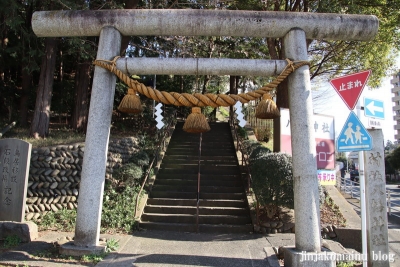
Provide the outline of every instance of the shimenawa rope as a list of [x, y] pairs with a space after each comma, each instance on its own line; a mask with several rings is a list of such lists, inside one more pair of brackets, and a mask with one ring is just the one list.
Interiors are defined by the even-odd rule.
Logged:
[[178, 106], [197, 107], [202, 107], [209, 106], [213, 107], [224, 106], [232, 106], [238, 101], [245, 103], [259, 98], [270, 91], [276, 88], [288, 75], [304, 65], [309, 65], [309, 61], [292, 61], [285, 59], [288, 63], [280, 75], [277, 76], [273, 81], [257, 90], [251, 92], [234, 95], [218, 94], [212, 94], [208, 93], [206, 94], [194, 93], [196, 94], [170, 92], [160, 91], [147, 86], [131, 78], [116, 68], [116, 60], [120, 57], [115, 57], [112, 61], [104, 60], [95, 60], [93, 64], [104, 68], [115, 74], [120, 79], [130, 88], [139, 93], [144, 95], [149, 98], [161, 103]]

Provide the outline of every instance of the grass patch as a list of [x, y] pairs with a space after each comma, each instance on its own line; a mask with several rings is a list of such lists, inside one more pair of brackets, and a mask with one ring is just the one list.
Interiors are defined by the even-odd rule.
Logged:
[[112, 238], [108, 240], [107, 239], [106, 246], [106, 253], [108, 253], [112, 252], [117, 251], [119, 247], [119, 243], [117, 239]]
[[26, 128], [17, 127], [12, 129], [3, 136], [3, 138], [14, 138], [22, 140], [32, 144], [32, 147], [41, 147], [58, 145], [62, 144], [66, 144], [84, 142], [86, 136], [82, 133], [78, 133], [72, 130], [65, 127], [59, 128], [51, 128], [50, 133], [49, 131], [49, 136], [45, 138], [37, 139], [29, 137], [29, 130], [30, 129]]
[[362, 266], [362, 263], [358, 262], [350, 261], [352, 262], [337, 262], [336, 267], [357, 267]]
[[[30, 137], [30, 129], [27, 127], [19, 127], [18, 124], [13, 128], [12, 128], [3, 135], [2, 138], [14, 138], [22, 140], [32, 144], [32, 147], [44, 147], [49, 146], [62, 145], [85, 142], [86, 134], [81, 132], [77, 132], [70, 128], [68, 124], [64, 123], [55, 123], [51, 122], [49, 126], [49, 133], [47, 137], [43, 138], [37, 139]], [[134, 131], [129, 123], [130, 121], [120, 122], [115, 125], [114, 124], [110, 125], [110, 138], [121, 138], [129, 136], [134, 136], [138, 134], [138, 131]], [[0, 130], [4, 128], [8, 124], [2, 124], [2, 128], [0, 125]]]
[[72, 256], [59, 254], [59, 251], [57, 245], [47, 250], [37, 252], [37, 253], [33, 254], [33, 258], [39, 258], [43, 260], [52, 261], [57, 262], [55, 263], [81, 264], [89, 266], [93, 266], [101, 261], [110, 253], [117, 250], [119, 247], [119, 241], [113, 238], [107, 240], [105, 253], [84, 255], [79, 257], [77, 256]]
[[41, 231], [48, 230], [61, 230], [65, 231], [70, 232], [74, 231], [75, 227], [76, 217], [77, 213], [76, 210], [60, 209], [62, 210], [56, 211], [58, 212], [51, 211], [44, 215], [42, 219], [41, 220], [37, 222], [39, 230]]
[[104, 259], [104, 257], [106, 257], [108, 253], [102, 253], [100, 254], [96, 254], [84, 255], [79, 259], [83, 262], [86, 262], [95, 264], [95, 265]]
[[[111, 187], [107, 187], [104, 192], [103, 207], [101, 222], [101, 233], [131, 233], [137, 226], [137, 222], [134, 217], [134, 212], [136, 204], [136, 197], [140, 187], [129, 187], [116, 189]], [[77, 214], [76, 210], [71, 210], [63, 209], [56, 212], [50, 211], [41, 219], [36, 222], [40, 231], [50, 230], [55, 231], [60, 230], [69, 232], [73, 232], [75, 228], [76, 218]]]
[[7, 249], [10, 248], [18, 246], [22, 241], [21, 238], [16, 235], [9, 235], [11, 236], [6, 236], [3, 243], [3, 247]]
[[55, 247], [48, 250], [38, 252], [32, 255], [34, 259], [40, 259], [46, 261], [53, 261], [60, 264], [64, 263], [67, 264], [81, 264], [89, 266], [94, 266], [98, 263], [104, 259], [104, 257], [108, 255], [108, 253], [94, 254], [80, 256], [80, 257], [76, 256], [72, 256], [59, 254], [58, 248], [56, 247]]

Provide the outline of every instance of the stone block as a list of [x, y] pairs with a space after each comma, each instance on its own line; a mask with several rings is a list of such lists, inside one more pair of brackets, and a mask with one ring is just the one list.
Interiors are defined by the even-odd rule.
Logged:
[[299, 251], [294, 248], [284, 247], [284, 266], [287, 267], [336, 267], [335, 253], [327, 250], [323, 250], [322, 252], [309, 252]]
[[346, 248], [351, 248], [359, 252], [362, 252], [362, 244], [361, 229], [355, 229], [341, 228], [337, 228], [334, 230], [337, 236], [335, 240], [341, 244]]
[[30, 222], [22, 222], [24, 223], [16, 222], [0, 222], [0, 239], [4, 239], [8, 236], [18, 236], [21, 240], [23, 242], [30, 242], [34, 240], [38, 237], [38, 229], [37, 225], [33, 222], [29, 221]]
[[106, 246], [104, 245], [84, 247], [82, 246], [76, 246], [73, 241], [71, 241], [61, 245], [59, 249], [59, 253], [63, 255], [74, 256], [81, 257], [79, 256], [94, 254], [101, 254], [105, 252], [105, 250]]

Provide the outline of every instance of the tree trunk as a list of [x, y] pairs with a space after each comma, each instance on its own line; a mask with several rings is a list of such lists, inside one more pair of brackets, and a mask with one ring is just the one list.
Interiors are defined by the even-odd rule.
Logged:
[[[230, 94], [237, 94], [238, 92], [237, 85], [238, 87], [239, 76], [232, 76], [231, 74], [230, 79]], [[233, 106], [231, 106], [229, 108], [230, 113], [229, 115], [231, 121], [233, 118]]]
[[238, 92], [238, 88], [237, 90], [238, 84], [239, 76], [230, 76], [230, 94], [237, 94]]
[[204, 75], [204, 80], [202, 90], [202, 94], [206, 94], [207, 92], [207, 86], [210, 80], [211, 76], [212, 75]]
[[[120, 55], [124, 55], [127, 48], [129, 44], [130, 38], [132, 37], [128, 36], [123, 36], [121, 40], [121, 48]], [[139, 0], [126, 0], [124, 9], [136, 9], [137, 6], [139, 2]]]
[[51, 102], [55, 68], [57, 47], [57, 42], [58, 42], [56, 38], [46, 38], [45, 43], [45, 54], [42, 59], [40, 76], [39, 81], [36, 100], [35, 109], [30, 131], [30, 135], [36, 139], [41, 138], [47, 137], [49, 132], [50, 110]]
[[28, 118], [27, 120], [28, 114], [28, 107], [29, 93], [31, 85], [32, 80], [32, 76], [27, 69], [23, 67], [22, 72], [22, 86], [20, 102], [20, 126], [25, 127], [28, 125]]
[[88, 62], [84, 62], [86, 63], [79, 64], [77, 68], [77, 72], [75, 78], [75, 103], [72, 116], [71, 122], [71, 126], [74, 130], [86, 132], [87, 121], [88, 117], [88, 108], [90, 84], [91, 75], [90, 77], [91, 69], [91, 64]]
[[[21, 90], [20, 107], [20, 126], [24, 127], [28, 126], [28, 111], [29, 93], [31, 89], [32, 81], [32, 74], [28, 68], [28, 63], [22, 63], [22, 82], [21, 86], [22, 92]], [[26, 6], [25, 28], [28, 29], [31, 27], [31, 22], [33, 11], [33, 5], [32, 3], [28, 6]], [[22, 56], [23, 56], [22, 62], [26, 62], [29, 57], [26, 52], [30, 49], [29, 44], [30, 44], [29, 40], [27, 43], [26, 37], [23, 36], [22, 42], [24, 47], [23, 48], [23, 52]]]
[[184, 91], [184, 77], [182, 76], [180, 76], [180, 93], [183, 93]]

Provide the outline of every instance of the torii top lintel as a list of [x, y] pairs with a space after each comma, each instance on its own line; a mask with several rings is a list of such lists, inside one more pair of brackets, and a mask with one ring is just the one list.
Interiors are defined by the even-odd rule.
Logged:
[[122, 10], [111, 10], [59, 11], [39, 11], [34, 13], [32, 19], [32, 28], [36, 35], [40, 37], [99, 36], [102, 28], [106, 26], [113, 26], [123, 35], [127, 36], [164, 35], [197, 36], [236, 36], [259, 37], [272, 37], [279, 38], [285, 36], [291, 29], [298, 28], [302, 29], [308, 39], [347, 40], [354, 40], [365, 41], [372, 40], [377, 33], [379, 24], [377, 17], [370, 15], [353, 15], [318, 13], [284, 12], [225, 10], [166, 9], [161, 10], [153, 9], [138, 9]]

